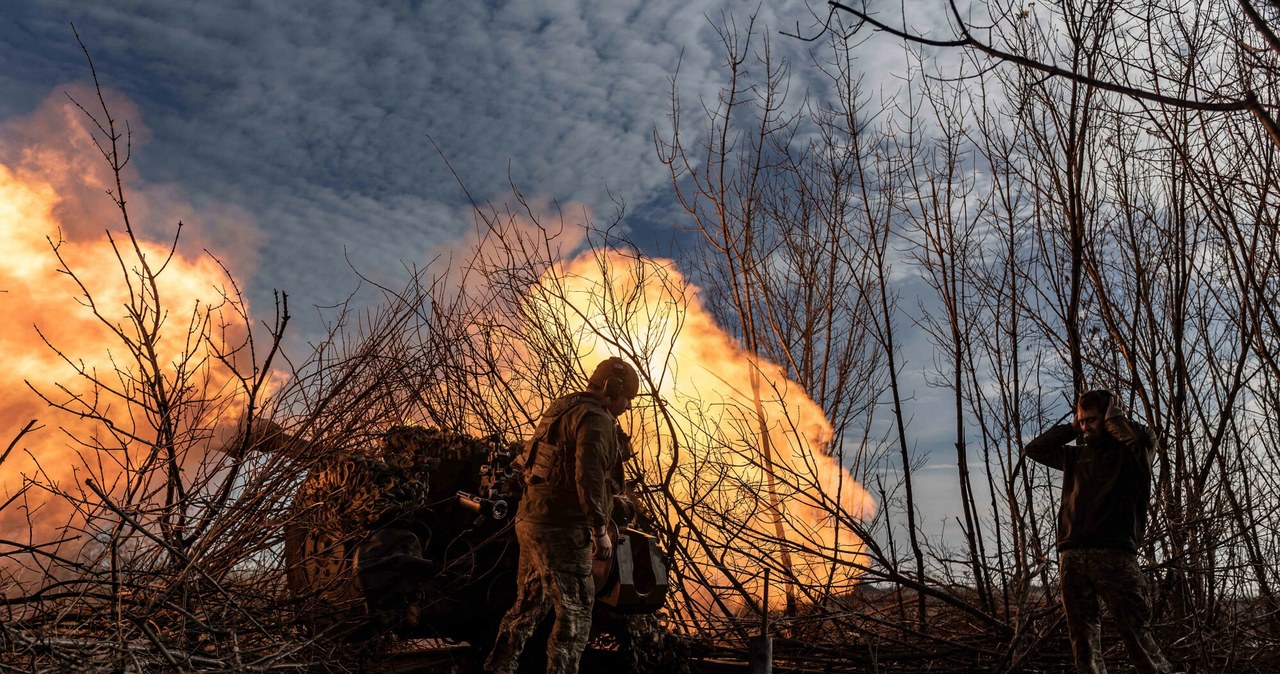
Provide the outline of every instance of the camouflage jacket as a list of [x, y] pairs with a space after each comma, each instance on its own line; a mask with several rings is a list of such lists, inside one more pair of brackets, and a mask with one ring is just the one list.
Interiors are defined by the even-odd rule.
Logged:
[[1136, 552], [1145, 534], [1151, 486], [1154, 445], [1150, 429], [1133, 424], [1138, 439], [1130, 445], [1122, 442], [1109, 432], [1099, 440], [1084, 442], [1072, 425], [1062, 424], [1049, 429], [1028, 443], [1024, 450], [1026, 456], [1042, 464], [1063, 471], [1061, 504], [1059, 509], [1056, 547], [1059, 551], [1076, 548], [1105, 548]]
[[619, 427], [616, 418], [604, 407], [602, 398], [592, 393], [579, 393], [558, 399], [546, 410], [522, 457], [526, 488], [518, 511], [523, 520], [558, 526], [603, 526], [611, 516], [614, 495], [620, 490], [617, 479], [628, 448], [626, 437]]

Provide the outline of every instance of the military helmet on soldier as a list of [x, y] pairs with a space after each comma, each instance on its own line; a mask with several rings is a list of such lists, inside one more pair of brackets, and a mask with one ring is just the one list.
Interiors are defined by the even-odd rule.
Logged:
[[588, 390], [601, 393], [607, 398], [617, 399], [622, 398], [629, 399], [635, 397], [639, 390], [640, 384], [638, 374], [634, 368], [622, 358], [610, 357], [599, 363], [588, 381]]

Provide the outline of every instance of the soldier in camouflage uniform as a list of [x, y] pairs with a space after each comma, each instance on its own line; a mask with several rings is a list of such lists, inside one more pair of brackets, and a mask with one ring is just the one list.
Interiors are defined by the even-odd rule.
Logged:
[[607, 527], [617, 486], [612, 478], [624, 457], [625, 438], [617, 424], [617, 417], [629, 409], [640, 385], [636, 371], [622, 359], [610, 358], [600, 363], [589, 379], [587, 391], [559, 398], [547, 409], [519, 461], [524, 472], [526, 488], [516, 516], [515, 527], [520, 549], [516, 600], [502, 620], [495, 646], [485, 664], [485, 672], [512, 674], [525, 643], [549, 609], [555, 612], [555, 621], [548, 641], [547, 674], [571, 674], [577, 672], [579, 660], [589, 637], [595, 590], [592, 578], [592, 559], [609, 560], [614, 546]]
[[1106, 602], [1136, 669], [1144, 673], [1167, 673], [1172, 670], [1150, 630], [1150, 605], [1146, 580], [1135, 556], [1145, 531], [1155, 449], [1151, 430], [1130, 421], [1115, 396], [1105, 390], [1083, 393], [1076, 408], [1076, 425], [1062, 424], [1049, 429], [1028, 443], [1023, 454], [1038, 462], [1063, 472], [1062, 499], [1058, 518], [1057, 547], [1060, 557], [1060, 582], [1064, 608], [1077, 671], [1081, 674], [1106, 674], [1101, 643], [1099, 599]]

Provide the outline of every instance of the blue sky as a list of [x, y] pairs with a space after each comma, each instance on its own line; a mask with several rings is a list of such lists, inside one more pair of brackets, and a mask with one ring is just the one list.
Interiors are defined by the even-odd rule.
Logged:
[[[472, 225], [464, 196], [433, 146], [433, 138], [474, 196], [482, 200], [510, 201], [510, 181], [540, 203], [581, 204], [603, 221], [614, 212], [610, 194], [627, 202], [627, 225], [642, 241], [670, 241], [678, 221], [667, 172], [654, 152], [652, 130], [668, 125], [670, 79], [678, 70], [681, 93], [690, 101], [716, 94], [722, 48], [710, 21], [729, 12], [743, 25], [756, 3], [668, 0], [493, 2], [283, 0], [228, 2], [10, 0], [0, 33], [0, 119], [30, 114], [42, 100], [90, 77], [71, 23], [92, 53], [101, 82], [137, 105], [139, 137], [133, 160], [143, 182], [175, 186], [196, 209], [183, 222], [198, 229], [202, 204], [233, 205], [248, 213], [257, 232], [257, 269], [246, 282], [255, 306], [269, 306], [272, 289], [286, 291], [303, 333], [317, 329], [309, 307], [340, 302], [357, 282], [346, 260], [367, 275], [386, 280], [407, 264], [423, 263], [437, 246], [458, 240]], [[803, 59], [804, 44], [777, 36], [775, 26], [813, 23], [806, 2], [794, 0], [760, 6], [761, 20], [784, 53]]]

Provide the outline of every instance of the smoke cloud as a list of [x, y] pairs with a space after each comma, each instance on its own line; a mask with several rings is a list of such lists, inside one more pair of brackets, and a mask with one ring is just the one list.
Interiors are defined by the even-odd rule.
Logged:
[[[161, 308], [156, 360], [170, 368], [179, 367], [185, 354], [203, 348], [191, 337], [202, 319], [236, 322], [218, 311], [231, 291], [226, 270], [242, 280], [252, 275], [259, 238], [251, 217], [232, 205], [202, 205], [197, 211], [175, 186], [141, 179], [133, 156], [121, 174], [131, 223], [139, 238], [139, 250], [134, 250], [112, 197], [119, 194], [115, 178], [95, 141], [110, 143], [80, 107], [102, 110], [94, 90], [72, 85], [51, 95], [33, 114], [0, 122], [0, 265], [0, 306], [6, 319], [0, 326], [0, 348], [6, 366], [0, 369], [0, 415], [9, 440], [32, 418], [40, 429], [24, 437], [0, 468], [0, 503], [18, 497], [0, 513], [0, 538], [26, 543], [72, 536], [78, 549], [94, 532], [62, 529], [101, 501], [84, 487], [88, 477], [110, 492], [120, 488], [127, 467], [136, 467], [154, 435], [145, 411], [123, 403], [120, 394], [136, 396], [136, 356], [121, 335], [132, 335], [130, 311], [142, 291], [141, 260], [161, 271], [155, 295]], [[108, 90], [103, 97], [123, 135], [118, 139], [120, 153], [137, 152], [149, 135], [134, 105]], [[51, 407], [48, 401], [83, 410], [93, 406], [110, 419], [114, 428]], [[174, 381], [218, 382], [216, 361], [198, 365], [213, 376], [178, 377], [173, 371], [164, 373]], [[168, 251], [179, 223], [183, 223], [179, 248], [171, 257]], [[215, 329], [209, 333], [215, 340], [236, 334]], [[225, 393], [221, 384], [207, 394]]]

